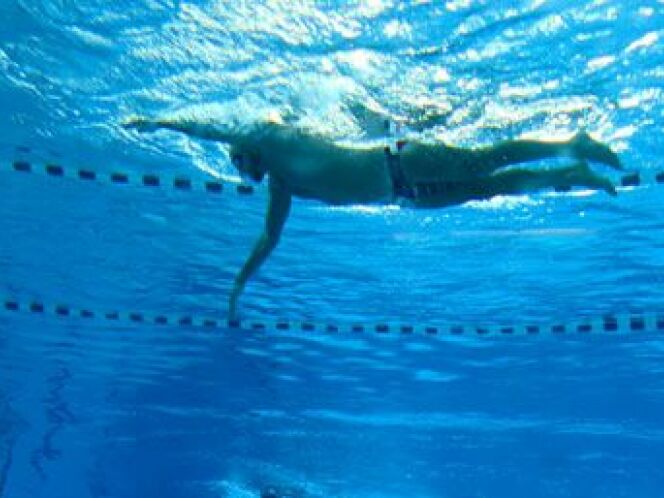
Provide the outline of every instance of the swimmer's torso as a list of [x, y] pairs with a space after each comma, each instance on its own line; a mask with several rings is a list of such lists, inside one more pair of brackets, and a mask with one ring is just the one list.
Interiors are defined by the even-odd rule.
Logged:
[[[341, 145], [322, 138], [279, 126], [269, 126], [246, 138], [247, 143], [256, 148], [269, 174], [276, 178], [295, 196], [317, 199], [330, 204], [392, 203], [399, 200], [395, 190], [394, 172], [390, 172], [384, 146], [364, 148]], [[443, 206], [462, 201], [474, 190], [474, 183], [486, 176], [482, 173], [481, 158], [474, 152], [438, 144], [433, 145], [409, 141], [400, 151], [398, 161], [407, 185], [415, 189], [416, 197], [408, 199], [411, 205], [425, 207]], [[435, 191], [415, 188], [424, 184], [437, 184]]]
[[278, 178], [289, 190], [293, 195], [306, 198], [314, 198], [332, 204], [381, 203], [391, 202], [393, 195], [392, 182], [386, 165], [385, 152], [381, 147], [362, 149], [343, 146], [322, 140], [314, 136], [290, 133], [284, 134], [264, 136], [254, 142], [270, 174]]

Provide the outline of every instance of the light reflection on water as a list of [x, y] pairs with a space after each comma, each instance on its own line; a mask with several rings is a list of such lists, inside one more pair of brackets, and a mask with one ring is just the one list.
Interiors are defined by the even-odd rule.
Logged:
[[[262, 488], [301, 497], [658, 496], [662, 487], [662, 344], [657, 337], [502, 339], [299, 335], [269, 336], [91, 324], [0, 313], [0, 495], [4, 497], [103, 496], [257, 496]], [[18, 1], [0, 5], [5, 24], [0, 30], [0, 98], [6, 116], [1, 159], [12, 160], [17, 150], [44, 160], [111, 170], [178, 172], [194, 168], [235, 180], [224, 147], [165, 133], [139, 137], [116, 126], [128, 114], [190, 112], [228, 125], [277, 114], [292, 123], [352, 143], [380, 139], [385, 115], [426, 139], [477, 146], [515, 137], [559, 138], [584, 127], [619, 151], [629, 171], [660, 171], [662, 16], [654, 2], [490, 1], [320, 3], [246, 2], [80, 2]], [[369, 207], [331, 208], [298, 200], [278, 251], [247, 290], [242, 309], [248, 317], [372, 322], [392, 318], [413, 322], [496, 323], [558, 320], [661, 307], [661, 191], [651, 188], [623, 189], [616, 200], [585, 192], [497, 199], [439, 212]], [[0, 286], [3, 293], [90, 307], [223, 314], [231, 281], [262, 224], [265, 196], [207, 198], [46, 181], [0, 173]]]

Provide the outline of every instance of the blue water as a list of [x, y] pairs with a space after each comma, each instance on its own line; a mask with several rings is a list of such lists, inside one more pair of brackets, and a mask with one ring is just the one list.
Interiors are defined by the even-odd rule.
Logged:
[[[663, 186], [652, 179], [663, 169], [664, 4], [660, 1], [560, 0], [409, 2], [187, 2], [159, 0], [131, 2], [5, 0], [0, 6], [0, 102], [3, 115], [0, 161], [48, 162], [109, 172], [206, 175], [235, 180], [224, 147], [165, 132], [142, 137], [117, 126], [127, 115], [186, 112], [223, 120], [256, 120], [277, 112], [289, 116], [297, 125], [347, 142], [373, 138], [372, 122], [353, 112], [359, 103], [392, 117], [420, 121], [423, 135], [458, 145], [481, 145], [516, 137], [564, 138], [582, 126], [619, 152], [626, 169], [641, 173], [643, 186], [621, 189], [617, 199], [599, 193], [539, 194], [430, 211], [368, 207], [330, 208], [311, 201], [296, 201], [278, 250], [248, 286], [240, 307], [243, 318], [341, 323], [394, 321], [435, 324], [567, 323], [585, 316], [662, 311], [664, 268]], [[0, 314], [0, 498], [64, 497], [336, 497], [341, 498], [664, 497], [664, 343], [656, 333], [509, 337], [278, 333], [164, 327], [2, 310]], [[0, 168], [0, 294], [5, 298], [104, 309], [224, 316], [231, 283], [262, 224], [265, 194], [212, 196], [88, 183], [13, 172]]]

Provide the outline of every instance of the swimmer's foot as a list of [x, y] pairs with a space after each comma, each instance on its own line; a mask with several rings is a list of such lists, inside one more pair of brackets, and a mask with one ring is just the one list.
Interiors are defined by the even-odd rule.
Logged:
[[616, 188], [610, 180], [594, 173], [585, 161], [582, 161], [564, 170], [560, 187], [562, 191], [567, 187], [575, 186], [588, 188], [596, 190], [602, 190], [612, 196], [617, 196]]
[[598, 162], [605, 164], [617, 170], [623, 170], [618, 155], [614, 152], [606, 145], [594, 139], [586, 132], [582, 130], [575, 135], [569, 142], [572, 149], [572, 155], [579, 160], [586, 160]]

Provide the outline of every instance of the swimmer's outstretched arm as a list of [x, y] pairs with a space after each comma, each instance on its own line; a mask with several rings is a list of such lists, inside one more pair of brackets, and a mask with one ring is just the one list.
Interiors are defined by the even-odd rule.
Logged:
[[122, 123], [122, 127], [126, 129], [132, 129], [143, 133], [154, 132], [160, 129], [166, 129], [179, 132], [184, 133], [192, 137], [221, 142], [232, 143], [237, 135], [222, 130], [215, 123], [183, 118], [160, 118], [156, 119], [140, 116], [135, 116], [129, 118]]
[[279, 180], [271, 176], [269, 180], [269, 198], [264, 230], [235, 280], [229, 301], [229, 318], [234, 318], [237, 314], [237, 301], [246, 283], [251, 276], [267, 258], [279, 241], [282, 230], [289, 213], [291, 204], [291, 194]]

